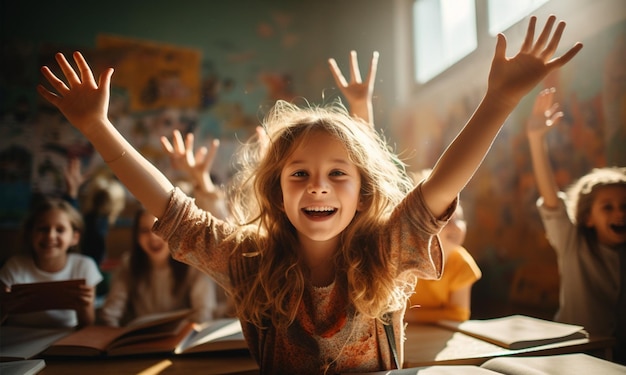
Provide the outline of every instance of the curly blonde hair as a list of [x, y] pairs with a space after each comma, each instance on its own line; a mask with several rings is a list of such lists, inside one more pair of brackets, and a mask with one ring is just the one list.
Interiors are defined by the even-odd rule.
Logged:
[[598, 190], [604, 187], [617, 185], [626, 187], [626, 167], [605, 167], [603, 168], [595, 168], [585, 175], [580, 178], [566, 189], [567, 200], [566, 202], [568, 214], [577, 227], [577, 231], [585, 238], [590, 248], [595, 249], [597, 245], [596, 231], [585, 224], [591, 213], [592, 206]]
[[301, 107], [279, 100], [266, 118], [263, 125], [267, 139], [254, 139], [242, 145], [239, 155], [238, 173], [233, 178], [229, 195], [236, 220], [242, 225], [239, 232], [256, 251], [240, 254], [246, 257], [259, 257], [255, 272], [245, 280], [234, 285], [234, 296], [241, 318], [260, 327], [270, 321], [276, 326], [286, 326], [294, 321], [304, 292], [308, 272], [296, 250], [299, 244], [296, 230], [282, 210], [282, 194], [280, 176], [285, 163], [291, 153], [304, 142], [312, 132], [324, 132], [337, 139], [346, 147], [349, 157], [359, 171], [361, 179], [360, 200], [362, 207], [342, 234], [334, 259], [336, 271], [348, 287], [348, 300], [360, 314], [381, 319], [384, 313], [402, 308], [406, 301], [403, 286], [397, 279], [397, 270], [388, 263], [388, 256], [376, 245], [382, 226], [394, 208], [412, 188], [412, 181], [408, 177], [403, 164], [392, 151], [383, 137], [371, 126], [351, 117], [343, 105], [337, 102], [326, 105]]

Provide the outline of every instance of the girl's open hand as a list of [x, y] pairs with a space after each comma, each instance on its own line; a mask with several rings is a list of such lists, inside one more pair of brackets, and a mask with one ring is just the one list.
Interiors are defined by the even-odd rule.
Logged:
[[84, 134], [95, 124], [107, 121], [107, 116], [109, 101], [111, 77], [114, 69], [109, 68], [104, 71], [96, 82], [92, 71], [83, 56], [80, 52], [74, 52], [73, 57], [78, 69], [76, 71], [61, 52], [54, 55], [65, 77], [66, 82], [62, 81], [45, 65], [41, 70], [44, 76], [57, 93], [50, 91], [40, 84], [37, 89], [41, 96], [60, 110], [67, 119], [79, 130]]
[[182, 133], [178, 130], [174, 130], [171, 143], [164, 135], [160, 139], [163, 150], [169, 155], [171, 163], [174, 168], [186, 171], [197, 183], [202, 183], [203, 178], [209, 189], [213, 187], [213, 183], [210, 177], [210, 171], [216, 156], [220, 143], [218, 139], [214, 139], [211, 143], [209, 148], [205, 147], [200, 147], [194, 154], [194, 133], [188, 133], [183, 141]]
[[512, 58], [506, 58], [506, 37], [502, 34], [498, 35], [495, 53], [492, 63], [488, 81], [488, 95], [493, 95], [510, 104], [514, 105], [544, 78], [549, 72], [562, 66], [572, 59], [582, 49], [582, 43], [577, 43], [565, 53], [558, 57], [553, 57], [557, 48], [566, 25], [562, 20], [558, 23], [552, 35], [552, 30], [557, 18], [553, 15], [548, 18], [544, 27], [537, 40], [534, 40], [536, 17], [532, 16], [529, 22], [525, 38], [519, 52]]
[[350, 54], [350, 83], [346, 80], [334, 58], [328, 59], [330, 69], [334, 79], [338, 87], [348, 102], [352, 116], [357, 117], [371, 125], [373, 124], [373, 94], [379, 54], [377, 51], [373, 53], [368, 74], [365, 81], [362, 80], [357, 58], [357, 53], [353, 50]]
[[356, 103], [371, 100], [373, 93], [379, 55], [377, 51], [373, 53], [369, 72], [364, 83], [362, 80], [357, 58], [357, 51], [350, 51], [350, 83], [346, 80], [334, 58], [328, 60], [331, 72], [338, 87], [342, 93], [350, 103]]
[[526, 127], [527, 134], [529, 137], [534, 136], [538, 136], [542, 137], [546, 132], [550, 130], [552, 126], [558, 124], [563, 116], [563, 112], [559, 111], [559, 104], [554, 102], [554, 95], [556, 91], [554, 88], [549, 88], [541, 91], [537, 96], [535, 100], [531, 114], [527, 122]]

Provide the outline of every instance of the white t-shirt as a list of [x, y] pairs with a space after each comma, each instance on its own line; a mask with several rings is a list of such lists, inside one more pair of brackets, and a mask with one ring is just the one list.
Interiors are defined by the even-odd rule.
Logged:
[[[68, 253], [67, 262], [64, 268], [57, 272], [47, 272], [37, 268], [32, 257], [21, 255], [16, 255], [8, 259], [0, 271], [0, 279], [7, 287], [15, 284], [69, 280], [74, 279], [84, 279], [87, 286], [95, 286], [103, 280], [102, 276], [94, 260], [81, 254]], [[9, 316], [5, 324], [39, 327], [75, 327], [78, 323], [75, 310], [49, 310]]]

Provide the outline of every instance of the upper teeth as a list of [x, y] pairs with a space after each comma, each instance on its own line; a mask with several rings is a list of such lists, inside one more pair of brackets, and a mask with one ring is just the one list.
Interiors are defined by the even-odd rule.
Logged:
[[331, 207], [310, 207], [305, 209], [308, 211], [315, 211], [319, 212], [324, 211], [332, 211], [335, 209]]

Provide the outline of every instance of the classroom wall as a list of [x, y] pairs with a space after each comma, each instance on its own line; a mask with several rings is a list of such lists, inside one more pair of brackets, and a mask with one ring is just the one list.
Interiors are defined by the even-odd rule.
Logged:
[[[33, 88], [40, 82], [39, 65], [51, 63], [54, 52], [80, 50], [86, 53], [95, 70], [115, 65], [111, 118], [132, 143], [175, 180], [181, 179], [160, 151], [159, 135], [170, 135], [173, 128], [196, 131], [202, 142], [218, 136], [222, 141], [215, 177], [226, 180], [231, 170], [229, 158], [239, 139], [247, 137], [274, 99], [305, 98], [314, 104], [334, 99], [338, 94], [328, 69], [327, 58], [335, 57], [346, 73], [349, 50], [357, 50], [364, 75], [373, 50], [381, 52], [375, 92], [375, 121], [402, 153], [412, 171], [430, 166], [469, 116], [484, 91], [495, 39], [487, 40], [479, 50], [426, 85], [417, 87], [412, 80], [411, 35], [411, 0], [345, 0], [291, 1], [287, 0], [177, 1], [157, 0], [150, 2], [112, 0], [102, 3], [72, 0], [59, 4], [50, 2], [2, 0], [0, 9], [2, 52], [0, 78], [0, 235], [7, 246], [2, 249], [2, 258], [17, 247], [16, 231], [33, 191], [59, 194], [64, 188], [62, 173], [68, 155], [79, 156], [87, 173], [107, 173], [106, 167], [80, 135], [39, 99]], [[485, 277], [474, 287], [477, 313], [485, 306], [506, 306], [534, 308], [541, 314], [554, 310], [558, 283], [554, 255], [545, 240], [534, 205], [536, 195], [522, 125], [531, 107], [534, 91], [509, 118], [481, 168], [461, 195], [469, 226], [466, 246], [479, 262]], [[625, 165], [624, 65], [625, 4], [624, 0], [552, 0], [536, 12], [542, 21], [550, 12], [569, 22], [561, 46], [568, 46], [579, 40], [586, 45], [576, 59], [542, 85], [556, 85], [566, 116], [560, 129], [551, 136], [552, 148], [560, 183], [565, 185], [592, 167], [615, 163]], [[111, 254], [123, 251], [132, 209], [128, 209], [113, 232]], [[506, 31], [510, 52], [518, 46], [526, 28], [524, 21]]]

